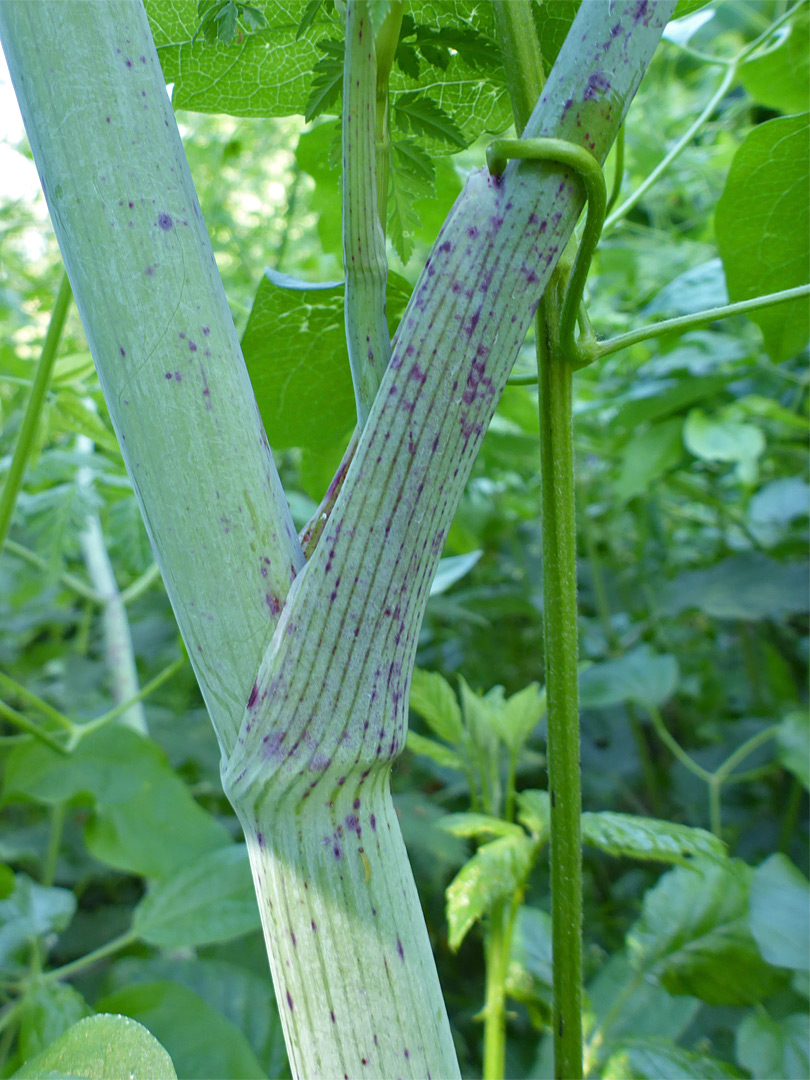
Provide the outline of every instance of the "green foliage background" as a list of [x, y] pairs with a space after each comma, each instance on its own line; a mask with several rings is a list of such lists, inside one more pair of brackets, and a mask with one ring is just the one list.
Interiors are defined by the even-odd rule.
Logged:
[[[658, 720], [708, 775], [751, 739], [752, 753], [726, 774], [720, 791], [725, 858], [707, 843], [669, 870], [639, 858], [643, 838], [595, 814], [586, 861], [587, 1046], [590, 1075], [607, 1077], [806, 1076], [808, 1071], [807, 826], [807, 409], [807, 304], [800, 304], [637, 345], [577, 374], [576, 395], [584, 807], [588, 811], [640, 815], [707, 830], [711, 823], [707, 786], [658, 739]], [[179, 1077], [286, 1077], [286, 1059], [238, 824], [220, 789], [218, 747], [187, 664], [145, 700], [150, 740], [111, 724], [84, 738], [68, 759], [5, 723], [0, 740], [3, 781], [0, 893], [0, 972], [8, 1005], [0, 1017], [0, 1074], [6, 1076], [92, 1012], [120, 1012], [142, 1022], [168, 1050]], [[459, 763], [465, 735], [454, 691], [459, 688], [472, 743], [505, 765], [510, 741], [504, 702], [543, 677], [537, 394], [531, 386], [510, 386], [498, 408], [448, 539], [446, 556], [467, 556], [463, 576], [431, 598], [417, 662], [450, 682], [425, 684], [413, 716], [414, 741], [393, 774], [397, 803], [438, 962], [464, 1075], [479, 1075], [483, 973], [479, 922], [460, 927], [452, 898], [462, 890], [484, 917], [492, 898], [475, 881], [525, 889], [510, 964], [509, 1077], [549, 1076], [550, 939], [547, 867], [526, 845], [540, 842], [540, 803], [521, 804], [521, 842], [459, 824], [457, 815], [475, 807], [474, 785]], [[297, 525], [305, 524], [330, 479], [353, 425], [339, 291], [273, 293], [265, 267], [314, 283], [341, 279], [337, 101], [326, 94], [330, 53], [317, 43], [339, 34], [330, 4], [296, 40], [303, 4], [274, 5], [268, 25], [226, 46], [192, 39], [199, 20], [195, 0], [148, 4], [206, 222], [251, 369], [269, 434]], [[777, 49], [745, 66], [698, 136], [600, 245], [588, 286], [589, 314], [599, 335], [807, 281], [807, 96], [786, 72], [807, 67], [807, 5]], [[121, 589], [149, 570], [151, 555], [76, 314], [71, 311], [0, 573], [0, 661], [2, 701], [50, 726], [19, 686], [81, 723], [112, 707], [98, 604], [77, 593], [68, 574], [87, 581], [78, 538], [89, 513], [97, 510]], [[414, 22], [392, 82], [396, 138], [390, 220], [393, 323], [467, 171], [482, 166], [486, 134], [508, 126], [510, 112], [503, 74], [485, 47], [493, 32], [485, 4], [414, 2], [407, 7]], [[39, 192], [0, 207], [0, 472], [8, 466], [61, 270]], [[634, 191], [713, 94], [720, 75], [696, 53], [663, 44], [627, 120], [624, 194]], [[174, 619], [159, 582], [138, 595], [127, 608], [142, 686], [183, 655]], [[719, 4], [688, 44], [698, 52], [730, 57], [786, 7], [777, 0]], [[544, 789], [544, 728], [530, 714], [515, 765], [519, 792]], [[538, 28], [549, 50], [564, 36], [563, 3]], [[319, 62], [325, 109], [307, 127], [298, 113], [315, 108], [311, 70]], [[97, 950], [106, 962], [79, 966], [69, 984], [47, 974]], [[286, 329], [304, 323], [311, 335], [302, 354]], [[534, 345], [527, 341], [518, 370], [531, 371]], [[282, 366], [267, 373], [268, 334]], [[77, 481], [82, 464], [94, 473], [92, 487]], [[90, 435], [94, 450], [77, 448], [76, 434]], [[285, 416], [270, 415], [282, 388]]]

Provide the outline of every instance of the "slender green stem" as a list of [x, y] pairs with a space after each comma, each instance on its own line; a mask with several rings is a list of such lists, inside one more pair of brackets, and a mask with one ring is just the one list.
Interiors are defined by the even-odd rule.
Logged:
[[160, 578], [160, 569], [156, 563], [152, 563], [150, 567], [126, 588], [121, 593], [120, 599], [125, 606], [132, 602], [148, 590], [154, 582]]
[[50, 826], [47, 846], [43, 860], [41, 874], [41, 883], [48, 888], [54, 884], [65, 820], [65, 805], [62, 801], [53, 805], [50, 812]]
[[722, 319], [791, 301], [810, 295], [810, 284], [807, 284], [698, 312], [666, 320], [597, 343], [599, 358], [605, 357], [637, 343], [671, 333], [687, 331]]
[[513, 0], [509, 4], [494, 0], [492, 8], [495, 19], [496, 32], [503, 59], [516, 130], [521, 134], [535, 106], [545, 84], [545, 71], [530, 3], [525, 0]]
[[184, 656], [179, 658], [167, 666], [150, 681], [142, 687], [138, 693], [126, 701], [120, 703], [106, 713], [83, 724], [74, 726], [74, 733], [69, 747], [72, 751], [83, 738], [112, 722], [133, 705], [143, 700], [171, 678], [186, 665], [188, 659]]
[[36, 737], [59, 753], [63, 755], [68, 753], [67, 748], [50, 734], [6, 703], [0, 699], [0, 716], [23, 731]]
[[744, 742], [734, 751], [725, 760], [714, 772], [715, 778], [722, 784], [730, 775], [735, 768], [748, 756], [765, 743], [778, 735], [780, 726], [776, 724], [769, 726], [752, 736]]
[[47, 331], [33, 385], [3, 490], [0, 496], [0, 549], [6, 538], [28, 460], [32, 450], [37, 426], [52, 372], [58, 346], [71, 297], [71, 290], [67, 275], [63, 272]]
[[21, 684], [2, 672], [0, 672], [0, 688], [14, 695], [33, 707], [65, 730], [72, 733], [76, 726], [72, 720]]
[[718, 839], [722, 839], [722, 783], [718, 782], [716, 777], [712, 777], [708, 783], [710, 830]]
[[505, 1073], [505, 1027], [506, 1023], [505, 1008], [506, 1001], [505, 980], [508, 957], [507, 927], [508, 909], [506, 901], [501, 901], [491, 910], [485, 945], [486, 969], [486, 994], [484, 1016], [483, 1080], [503, 1080]]
[[718, 105], [723, 99], [736, 78], [737, 64], [733, 63], [726, 70], [718, 88], [705, 107], [693, 123], [675, 144], [669, 152], [644, 180], [635, 191], [608, 216], [603, 224], [606, 231], [624, 217], [640, 200], [672, 163], [683, 151], [712, 115]]
[[605, 209], [605, 213], [609, 212], [615, 204], [620, 193], [624, 170], [625, 129], [623, 125], [619, 130], [615, 144], [615, 163], [612, 189]]
[[794, 833], [804, 789], [798, 779], [793, 776], [786, 804], [785, 811], [780, 829], [779, 836], [778, 851], [785, 853], [789, 853], [791, 841]]
[[389, 124], [389, 78], [399, 39], [404, 5], [402, 0], [393, 0], [389, 11], [377, 33], [375, 41], [376, 63], [376, 133], [377, 139], [376, 158], [377, 209], [381, 227], [384, 235], [386, 230], [389, 166], [391, 147]]
[[648, 705], [648, 712], [654, 728], [659, 737], [678, 761], [694, 775], [706, 783], [711, 784], [714, 778], [714, 774], [705, 769], [692, 759], [690, 755], [684, 750], [667, 729], [660, 712], [656, 706]]
[[49, 970], [40, 977], [40, 981], [45, 982], [64, 980], [84, 971], [100, 961], [137, 942], [138, 938], [134, 931], [130, 930], [85, 955], [58, 968]]
[[[81, 579], [70, 573], [64, 573], [59, 576], [59, 581], [66, 587], [75, 592], [80, 596], [96, 604], [103, 604], [103, 599], [99, 593]], [[44, 571], [49, 565], [47, 560], [24, 546], [7, 538], [2, 548], [8, 553]]]

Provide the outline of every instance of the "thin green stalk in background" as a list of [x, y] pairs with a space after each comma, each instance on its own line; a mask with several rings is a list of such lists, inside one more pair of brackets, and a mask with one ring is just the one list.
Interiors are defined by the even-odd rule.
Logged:
[[36, 374], [0, 500], [0, 550], [5, 541], [28, 460], [32, 450], [37, 426], [54, 365], [57, 351], [71, 297], [71, 289], [66, 273], [63, 272], [53, 309], [51, 315]]

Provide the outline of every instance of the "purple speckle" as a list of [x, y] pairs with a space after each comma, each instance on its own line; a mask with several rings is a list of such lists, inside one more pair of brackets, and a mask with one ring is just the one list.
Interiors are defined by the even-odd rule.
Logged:
[[450, 241], [446, 240], [440, 245], [439, 250], [443, 252], [449, 253], [452, 249], [452, 245]]
[[290, 1011], [293, 1011], [293, 1000], [289, 991], [290, 990], [286, 990], [286, 996], [287, 1000]]
[[404, 962], [404, 952], [403, 947], [401, 941], [399, 937], [397, 937], [397, 942], [396, 944], [397, 952], [401, 960]]
[[126, 352], [124, 348], [125, 347], [120, 347], [120, 354], [123, 358], [124, 357], [126, 356]]
[[470, 225], [467, 230], [468, 236], [473, 239], [477, 237], [479, 233], [478, 227], [474, 225]]
[[173, 226], [172, 218], [167, 213], [161, 213], [158, 218], [158, 226], [165, 231], [170, 230]]
[[172, 373], [170, 372], [166, 372], [165, 375], [165, 379], [167, 380], [171, 380], [172, 378]]
[[610, 82], [605, 73], [601, 72], [595, 72], [589, 77], [584, 94], [584, 100], [597, 100], [599, 95], [607, 92], [610, 88]]
[[256, 835], [257, 843], [259, 848], [263, 849], [265, 845], [263, 834], [261, 831], [258, 831]]
[[142, 55], [140, 58], [140, 61], [144, 64], [146, 64], [146, 57]]
[[533, 212], [529, 214], [528, 223], [531, 224], [537, 224], [539, 220], [538, 216]]
[[272, 615], [277, 616], [281, 610], [281, 603], [278, 597], [270, 593], [266, 593], [265, 598], [266, 603]]
[[255, 705], [258, 695], [258, 685], [254, 682], [247, 704], [247, 708], [251, 708]]
[[202, 329], [203, 334], [206, 336], [210, 335], [210, 329], [208, 326], [204, 326]]
[[335, 1014], [333, 1010], [330, 1010], [330, 1016], [332, 1023], [336, 1023], [336, 1019]]
[[192, 340], [190, 339], [188, 343], [189, 349], [191, 351], [197, 351], [197, 347], [196, 343]]
[[373, 812], [370, 816], [370, 823], [372, 830], [376, 832], [376, 818]]
[[125, 63], [128, 68], [132, 68], [132, 63], [131, 59], [126, 59]]

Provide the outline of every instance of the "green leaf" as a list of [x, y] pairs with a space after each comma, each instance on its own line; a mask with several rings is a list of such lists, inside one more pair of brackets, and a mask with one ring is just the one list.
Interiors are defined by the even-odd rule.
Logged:
[[228, 830], [195, 802], [185, 784], [171, 769], [164, 754], [155, 743], [122, 726], [112, 724], [86, 737], [67, 759], [39, 742], [15, 747], [9, 758], [4, 794], [6, 798], [25, 797], [51, 805], [90, 796], [95, 810], [84, 831], [90, 853], [115, 868], [150, 877], [172, 876], [184, 863], [191, 863], [208, 852], [230, 843]]
[[463, 772], [465, 768], [463, 761], [457, 753], [445, 745], [434, 741], [409, 730], [406, 739], [406, 746], [413, 753], [423, 755], [441, 767], [448, 768]]
[[464, 136], [451, 118], [436, 101], [412, 91], [412, 93], [399, 94], [393, 101], [394, 115], [401, 128], [406, 132], [411, 131], [463, 149], [468, 144]]
[[654, 482], [677, 466], [683, 457], [682, 424], [681, 418], [671, 418], [653, 426], [632, 437], [625, 445], [622, 452], [622, 467], [614, 488], [617, 498], [622, 502], [647, 493]]
[[755, 871], [750, 892], [750, 928], [764, 959], [775, 966], [806, 971], [810, 968], [810, 884], [798, 868], [782, 853], [770, 855]]
[[79, 992], [68, 983], [39, 981], [34, 983], [25, 994], [21, 1002], [19, 1038], [19, 1052], [22, 1059], [27, 1061], [41, 1053], [74, 1024], [83, 1018], [93, 1014], [92, 1010]]
[[155, 945], [173, 948], [191, 947], [232, 939], [260, 928], [259, 914], [245, 846], [240, 844], [221, 848], [208, 854], [181, 870], [174, 876], [155, 883], [134, 910], [133, 929], [143, 940]]
[[546, 911], [531, 906], [521, 905], [516, 914], [511, 944], [510, 961], [526, 971], [533, 979], [550, 988], [553, 980], [552, 926], [551, 917]]
[[287, 1074], [287, 1054], [269, 971], [260, 974], [234, 963], [208, 958], [182, 958], [173, 953], [148, 958], [128, 957], [114, 962], [105, 978], [108, 992], [128, 987], [136, 983], [164, 980], [181, 984], [201, 997], [207, 1004], [220, 1013], [245, 1035], [258, 1059], [273, 1078]]
[[492, 717], [494, 727], [501, 739], [513, 755], [519, 754], [529, 737], [545, 715], [546, 711], [546, 691], [537, 684], [532, 683], [506, 700], [501, 707], [493, 710]]
[[601, 1072], [602, 1080], [726, 1080], [742, 1076], [732, 1065], [711, 1056], [683, 1049], [666, 1038], [627, 1039], [614, 1051]]
[[444, 815], [438, 826], [457, 836], [474, 839], [501, 837], [521, 837], [525, 835], [520, 827], [503, 819], [480, 813], [466, 812]]
[[755, 1077], [778, 1077], [784, 1080], [805, 1080], [810, 1074], [810, 1017], [805, 1013], [790, 1015], [779, 1021], [775, 1021], [762, 1010], [749, 1013], [737, 1029], [735, 1043], [736, 1056], [741, 1065]]
[[199, 995], [186, 987], [170, 981], [157, 980], [137, 984], [104, 997], [98, 1003], [99, 1008], [133, 1017], [152, 1031], [168, 1051], [180, 1077], [240, 1077], [244, 1080], [263, 1079], [265, 1074], [244, 1035], [218, 1011], [205, 1002]]
[[[810, 273], [810, 204], [806, 196], [810, 180], [810, 135], [807, 115], [774, 119], [753, 128], [735, 156], [715, 217], [715, 229], [732, 301], [738, 301], [807, 283]], [[761, 328], [769, 355], [775, 363], [790, 358], [806, 346], [810, 335], [810, 319], [805, 298], [750, 314]]]
[[26, 1063], [14, 1076], [20, 1080], [41, 1080], [46, 1076], [87, 1078], [87, 1080], [176, 1080], [177, 1075], [169, 1055], [146, 1027], [124, 1016], [98, 1015], [81, 1020], [70, 1028], [35, 1059]]
[[454, 951], [458, 949], [471, 927], [487, 913], [496, 902], [511, 897], [524, 887], [533, 862], [534, 846], [528, 837], [515, 835], [497, 839], [481, 846], [471, 860], [465, 864], [446, 890], [449, 945]]
[[550, 829], [550, 799], [547, 791], [529, 789], [517, 794], [518, 814], [518, 820], [532, 835], [536, 843], [541, 844], [545, 842], [549, 835]]
[[740, 68], [740, 76], [746, 90], [753, 99], [759, 103], [787, 114], [807, 112], [810, 107], [810, 14], [806, 5], [801, 4], [796, 6], [794, 15], [784, 29], [781, 44], [762, 55], [751, 58]]
[[633, 701], [645, 707], [659, 707], [673, 695], [679, 680], [679, 670], [676, 658], [670, 654], [658, 655], [647, 644], [642, 644], [618, 659], [591, 665], [583, 671], [580, 677], [580, 703], [583, 708], [603, 708], [629, 701]]
[[17, 874], [13, 892], [0, 902], [0, 968], [6, 968], [32, 945], [47, 936], [64, 930], [73, 918], [77, 904], [75, 896], [68, 889], [41, 886], [23, 874]]
[[[673, 997], [654, 980], [642, 977], [633, 969], [625, 952], [619, 951], [611, 955], [587, 987], [587, 995], [596, 1018], [592, 1035], [593, 1045], [601, 1044], [607, 1048], [629, 1038], [646, 1037], [676, 1039], [690, 1026], [702, 1005], [696, 998], [685, 995]], [[617, 1002], [621, 1002], [621, 1009], [615, 1007]]]
[[748, 506], [747, 515], [750, 523], [754, 526], [784, 526], [797, 519], [806, 516], [810, 510], [810, 486], [799, 476], [785, 476], [764, 485], [751, 499]]
[[454, 556], [447, 556], [439, 560], [438, 566], [431, 585], [429, 595], [434, 596], [443, 594], [454, 584], [468, 574], [473, 567], [477, 564], [483, 552], [479, 549], [462, 555]]
[[761, 1000], [780, 985], [781, 975], [763, 961], [748, 927], [748, 897], [752, 871], [740, 861], [706, 862], [691, 869], [677, 868], [664, 874], [655, 887], [645, 894], [641, 916], [627, 934], [627, 946], [633, 968], [648, 978], [655, 978], [669, 993], [695, 995], [710, 1004], [742, 1005]]
[[714, 258], [685, 271], [666, 284], [660, 291], [642, 310], [641, 314], [647, 317], [654, 315], [665, 316], [680, 316], [699, 312], [703, 310], [727, 304], [729, 299], [723, 273], [723, 266], [720, 259]]
[[326, 54], [314, 65], [312, 87], [305, 107], [304, 116], [305, 121], [309, 122], [321, 114], [331, 111], [342, 91], [344, 55], [343, 43], [337, 40], [325, 39], [318, 42], [318, 48]]
[[683, 437], [686, 448], [699, 459], [710, 462], [748, 463], [756, 460], [765, 450], [765, 439], [760, 429], [752, 424], [741, 423], [719, 417], [710, 417], [700, 409], [695, 408], [690, 411], [684, 424]]
[[553, 3], [532, 4], [532, 11], [538, 35], [542, 59], [546, 74], [550, 71], [566, 38], [580, 5], [580, 0], [557, 0]]
[[719, 839], [705, 830], [671, 822], [627, 814], [606, 811], [583, 813], [581, 818], [583, 842], [617, 856], [627, 856], [640, 859], [688, 865], [693, 859], [701, 857], [723, 861], [726, 857], [725, 845]]
[[424, 719], [437, 736], [454, 746], [460, 745], [463, 735], [461, 710], [452, 688], [448, 682], [438, 673], [415, 668], [413, 674], [410, 698], [410, 708]]
[[780, 761], [802, 784], [806, 790], [810, 789], [810, 716], [807, 711], [796, 710], [784, 717], [780, 724], [777, 740]]
[[783, 616], [808, 611], [808, 568], [806, 562], [778, 563], [759, 553], [731, 556], [707, 569], [684, 572], [663, 587], [661, 594], [661, 611], [671, 615], [696, 607], [710, 617], [751, 621], [765, 618], [777, 619]]

